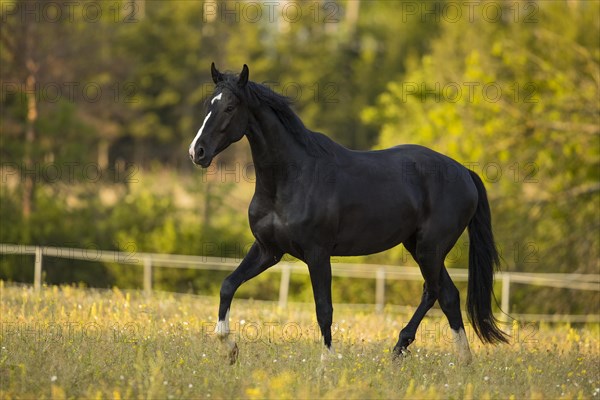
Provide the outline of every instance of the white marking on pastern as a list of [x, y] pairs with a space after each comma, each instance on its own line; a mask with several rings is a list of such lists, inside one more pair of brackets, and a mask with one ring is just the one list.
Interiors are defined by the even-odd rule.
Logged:
[[455, 344], [458, 351], [460, 361], [464, 363], [471, 363], [472, 358], [467, 337], [465, 332], [463, 328], [461, 328], [457, 331], [451, 329], [454, 339]]
[[227, 337], [230, 331], [229, 328], [229, 318], [230, 310], [228, 309], [224, 320], [219, 320], [215, 328], [215, 332], [218, 337], [222, 339]]
[[325, 362], [336, 359], [340, 359], [342, 358], [341, 354], [336, 354], [335, 350], [334, 350], [333, 346], [329, 347], [325, 346], [324, 347], [321, 354], [321, 362]]

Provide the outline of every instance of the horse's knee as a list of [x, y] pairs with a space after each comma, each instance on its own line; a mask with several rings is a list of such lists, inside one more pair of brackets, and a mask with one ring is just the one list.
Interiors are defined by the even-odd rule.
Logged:
[[220, 295], [221, 299], [228, 299], [232, 298], [235, 292], [236, 288], [230, 278], [231, 277], [228, 277], [223, 280], [220, 290]]

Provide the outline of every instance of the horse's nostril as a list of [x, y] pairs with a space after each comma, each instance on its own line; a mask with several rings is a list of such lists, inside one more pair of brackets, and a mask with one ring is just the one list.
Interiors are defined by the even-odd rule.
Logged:
[[204, 148], [200, 147], [198, 150], [198, 154], [197, 155], [199, 159], [203, 158], [205, 153]]

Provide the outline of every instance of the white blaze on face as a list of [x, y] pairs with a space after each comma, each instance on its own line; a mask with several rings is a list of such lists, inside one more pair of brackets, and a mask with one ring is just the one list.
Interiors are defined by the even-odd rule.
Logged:
[[195, 155], [195, 146], [197, 141], [200, 137], [205, 126], [207, 121], [211, 115], [212, 112], [209, 112], [205, 118], [203, 123], [197, 134], [194, 139], [190, 145], [189, 149], [189, 153], [192, 158], [193, 159]]
[[[189, 149], [189, 153], [192, 158], [193, 159], [195, 155], [195, 146], [197, 141], [200, 137], [207, 122], [212, 113], [212, 111], [207, 114], [207, 115], [204, 120], [203, 123], [194, 139], [190, 145]], [[222, 96], [222, 92], [217, 95], [211, 100], [211, 106], [216, 101], [221, 100]]]
[[214, 104], [215, 101], [221, 100], [222, 96], [222, 92], [220, 93], [211, 100], [211, 105]]
[[215, 331], [216, 335], [220, 338], [224, 338], [228, 336], [229, 332], [229, 320], [230, 310], [228, 309], [224, 320], [219, 320], [215, 328]]

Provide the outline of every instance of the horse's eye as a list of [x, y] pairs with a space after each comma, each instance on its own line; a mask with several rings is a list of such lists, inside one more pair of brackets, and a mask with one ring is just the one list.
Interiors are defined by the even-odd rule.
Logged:
[[227, 106], [225, 110], [226, 112], [230, 112], [233, 111], [234, 107], [230, 105], [228, 106]]

